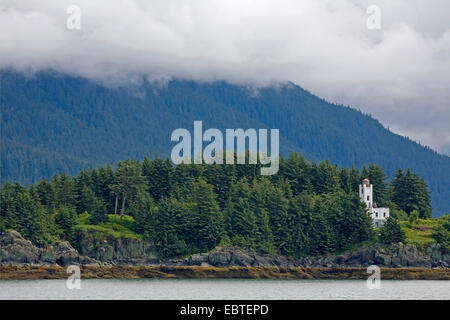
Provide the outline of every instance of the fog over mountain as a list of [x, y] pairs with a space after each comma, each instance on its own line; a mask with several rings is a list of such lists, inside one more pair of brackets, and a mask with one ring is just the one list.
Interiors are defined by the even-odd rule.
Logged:
[[[261, 86], [278, 82], [291, 81], [330, 101], [353, 106], [373, 115], [394, 132], [408, 136], [443, 153], [450, 154], [450, 25], [448, 17], [450, 2], [444, 0], [376, 1], [381, 10], [381, 30], [369, 30], [366, 25], [368, 16], [366, 9], [373, 1], [357, 0], [209, 1], [205, 1], [89, 0], [1, 0], [0, 5], [0, 68], [13, 68], [30, 72], [50, 68], [58, 71], [99, 80], [108, 84], [122, 84], [136, 81], [143, 75], [158, 81], [174, 78], [182, 78], [204, 81], [219, 80]], [[77, 5], [81, 11], [81, 30], [69, 30], [66, 26], [68, 5]]]

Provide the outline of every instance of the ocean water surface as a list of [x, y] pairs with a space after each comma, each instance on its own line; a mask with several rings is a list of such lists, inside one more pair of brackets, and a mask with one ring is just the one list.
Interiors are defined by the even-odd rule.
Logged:
[[238, 300], [249, 299], [279, 299], [283, 300], [310, 299], [362, 299], [366, 300], [429, 299], [450, 299], [450, 281], [439, 280], [435, 281], [420, 280], [408, 281], [382, 280], [380, 289], [368, 289], [366, 281], [358, 280], [294, 280], [226, 279], [86, 279], [81, 279], [81, 289], [67, 289], [66, 280], [0, 280], [0, 300], [23, 299], [74, 299], [78, 300], [93, 299], [168, 299], [185, 300], [208, 299], [234, 299]]

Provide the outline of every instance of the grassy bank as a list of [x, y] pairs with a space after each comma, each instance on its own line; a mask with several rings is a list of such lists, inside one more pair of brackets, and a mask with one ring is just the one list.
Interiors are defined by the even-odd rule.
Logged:
[[128, 238], [138, 240], [142, 240], [142, 236], [136, 233], [131, 229], [134, 223], [134, 219], [130, 216], [124, 215], [122, 219], [119, 218], [119, 215], [108, 215], [108, 221], [100, 223], [97, 225], [93, 225], [89, 223], [89, 219], [90, 215], [86, 212], [78, 216], [78, 224], [74, 227], [74, 231], [82, 231], [87, 232], [92, 235], [100, 239], [106, 239], [110, 237], [117, 238], [127, 239]]
[[432, 243], [436, 243], [432, 236], [436, 229], [443, 224], [448, 219], [446, 216], [442, 216], [442, 217], [434, 219], [418, 219], [414, 221], [400, 221], [401, 228], [405, 233], [406, 238], [405, 241], [406, 243], [416, 245], [419, 249], [423, 250]]
[[[178, 266], [174, 267], [160, 266], [116, 266], [112, 267], [106, 266], [81, 266], [81, 279], [127, 279], [150, 278], [160, 278], [183, 279], [188, 278], [211, 279], [228, 279], [233, 278], [240, 279], [334, 279], [338, 280], [351, 279], [367, 279], [368, 275], [365, 268], [309, 268], [243, 267], [227, 267], [223, 268], [209, 267], [197, 267], [193, 266], [185, 267]], [[0, 266], [0, 280], [60, 279], [68, 279], [66, 268], [57, 266]], [[404, 268], [381, 268], [381, 278], [387, 280], [450, 280], [450, 269]]]

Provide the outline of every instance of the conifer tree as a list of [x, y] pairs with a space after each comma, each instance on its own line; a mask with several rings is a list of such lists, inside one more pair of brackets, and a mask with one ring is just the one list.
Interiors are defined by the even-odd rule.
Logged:
[[386, 206], [389, 200], [388, 186], [386, 182], [387, 178], [388, 178], [383, 169], [378, 165], [374, 164], [370, 164], [368, 170], [368, 175], [367, 177], [370, 181], [373, 186], [373, 199], [376, 204], [380, 207]]
[[299, 194], [305, 190], [311, 191], [311, 184], [309, 172], [310, 168], [308, 163], [304, 157], [299, 155], [296, 153], [291, 153], [287, 159], [282, 158], [280, 161], [280, 176], [283, 176], [291, 185], [294, 196]]
[[155, 158], [155, 159], [151, 161], [145, 156], [142, 166], [143, 175], [147, 178], [148, 190], [153, 199], [158, 200], [165, 197], [169, 197], [172, 185], [172, 172], [173, 168], [171, 163], [169, 159], [164, 160], [159, 158]]
[[146, 183], [145, 178], [142, 174], [141, 166], [138, 161], [132, 161], [129, 159], [122, 162], [119, 162], [117, 166], [117, 179], [115, 184], [111, 188], [117, 191], [121, 196], [122, 205], [121, 206], [120, 219], [122, 219], [125, 211], [126, 202], [129, 197], [133, 195], [137, 192], [146, 188]]
[[147, 192], [140, 191], [130, 205], [130, 212], [134, 219], [134, 230], [139, 233], [144, 235], [147, 238], [151, 238], [154, 236], [156, 208], [154, 201], [151, 197]]
[[185, 223], [183, 221], [183, 215], [192, 211], [186, 209], [188, 209], [187, 205], [180, 202], [177, 199], [173, 198], [164, 198], [160, 201], [158, 210], [155, 213], [155, 227], [154, 240], [156, 248], [163, 257], [173, 257], [182, 256], [188, 253], [188, 247], [185, 241], [181, 236], [184, 233], [179, 231], [185, 227]]
[[220, 242], [223, 230], [223, 217], [216, 200], [216, 195], [214, 194], [212, 186], [208, 184], [202, 177], [193, 185], [194, 194], [192, 201], [196, 204], [196, 209], [194, 214], [194, 218], [195, 227], [194, 231], [197, 237], [197, 247], [201, 250], [209, 250], [215, 247]]
[[277, 185], [266, 188], [267, 203], [266, 207], [269, 214], [269, 224], [273, 234], [275, 247], [283, 251], [283, 248], [287, 243], [289, 239], [288, 218], [288, 213], [289, 201], [286, 197], [285, 191]]
[[53, 188], [51, 184], [45, 180], [40, 180], [37, 184], [35, 189], [38, 195], [42, 205], [44, 205], [47, 209], [52, 210], [55, 208], [55, 193]]
[[339, 175], [340, 187], [344, 192], [349, 193], [352, 191], [351, 181], [350, 174], [349, 170], [346, 168], [341, 168], [339, 171]]
[[233, 241], [240, 238], [244, 240], [244, 244], [250, 246], [253, 244], [255, 230], [256, 228], [256, 221], [251, 207], [250, 198], [251, 192], [250, 187], [246, 178], [244, 178], [232, 186], [230, 197], [226, 205], [225, 212], [225, 223], [229, 238]]
[[416, 174], [412, 172], [408, 169], [405, 175], [400, 168], [392, 182], [392, 200], [398, 207], [400, 209], [404, 211], [409, 215], [414, 210], [419, 210], [419, 218], [431, 218], [431, 211], [432, 211], [430, 194], [426, 185], [425, 181]]
[[271, 252], [274, 250], [273, 235], [269, 225], [269, 212], [267, 208], [267, 190], [271, 187], [271, 182], [266, 178], [258, 180], [253, 180], [250, 198], [251, 203], [250, 204], [251, 208], [252, 208], [255, 220], [255, 228], [253, 237], [255, 244], [255, 249], [262, 252]]
[[81, 213], [87, 211], [88, 213], [92, 213], [96, 205], [96, 201], [97, 199], [93, 190], [88, 186], [84, 186], [81, 192], [81, 194], [79, 198], [78, 213]]
[[319, 194], [328, 193], [335, 191], [339, 185], [338, 177], [337, 175], [336, 168], [329, 163], [329, 161], [323, 161], [318, 165], [313, 164], [312, 168], [313, 180], [313, 184], [315, 192]]
[[402, 242], [404, 242], [406, 236], [405, 235], [404, 231], [401, 229], [400, 225], [397, 220], [391, 217], [389, 217], [386, 222], [381, 228], [379, 239], [381, 243], [388, 244]]
[[74, 207], [70, 207], [62, 205], [57, 210], [57, 212], [55, 216], [55, 223], [61, 228], [64, 233], [65, 238], [68, 239], [70, 238], [72, 234], [73, 228], [77, 223], [77, 215]]

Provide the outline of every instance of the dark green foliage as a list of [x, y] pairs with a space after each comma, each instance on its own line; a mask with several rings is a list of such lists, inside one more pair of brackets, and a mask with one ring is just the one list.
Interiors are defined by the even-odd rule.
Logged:
[[284, 251], [284, 247], [288, 241], [289, 237], [290, 229], [288, 225], [288, 219], [289, 201], [283, 189], [278, 185], [271, 185], [267, 184], [263, 186], [266, 198], [265, 205], [269, 215], [269, 226], [272, 231], [272, 233], [274, 240], [274, 246], [283, 252]]
[[0, 190], [0, 228], [3, 230], [10, 229], [14, 229], [18, 231], [26, 238], [37, 244], [44, 244], [47, 240], [47, 235], [45, 234], [44, 217], [44, 209], [36, 198], [32, 195], [30, 191], [16, 183], [15, 185], [7, 184], [2, 188]]
[[216, 200], [216, 196], [211, 185], [208, 184], [204, 179], [200, 178], [193, 186], [193, 193], [192, 202], [195, 203], [195, 208], [190, 218], [193, 225], [191, 236], [192, 241], [189, 244], [199, 251], [206, 251], [212, 249], [220, 242], [223, 231], [223, 218]]
[[207, 182], [213, 186], [214, 191], [217, 196], [216, 200], [219, 205], [220, 209], [223, 210], [225, 206], [226, 202], [230, 195], [231, 187], [235, 182], [236, 176], [236, 167], [224, 164], [220, 165], [209, 165], [205, 166], [205, 171], [202, 173]]
[[273, 233], [270, 224], [270, 209], [268, 206], [268, 196], [272, 187], [270, 181], [264, 178], [260, 180], [253, 180], [252, 191], [250, 195], [250, 202], [254, 215], [254, 233], [253, 237], [254, 243], [254, 247], [257, 251], [264, 252], [270, 252], [274, 251], [275, 247]]
[[[257, 92], [252, 88], [228, 84], [223, 82], [197, 83], [191, 81], [173, 80], [163, 86], [153, 85], [143, 80], [141, 86], [130, 88], [119, 87], [109, 88], [85, 79], [47, 72], [41, 72], [31, 77], [9, 70], [4, 70], [0, 72], [1, 130], [1, 185], [8, 181], [18, 181], [28, 185], [44, 178], [50, 179], [54, 173], [76, 174], [83, 169], [96, 167], [105, 163], [114, 163], [129, 157], [142, 160], [146, 155], [152, 157], [157, 153], [165, 157], [169, 156], [171, 151], [170, 134], [175, 128], [186, 128], [192, 130], [193, 121], [202, 119], [204, 128], [217, 128], [221, 130], [228, 128], [279, 128], [281, 153], [286, 156], [292, 151], [302, 153], [309, 161], [326, 159], [340, 166], [379, 164], [390, 177], [399, 168], [410, 168], [424, 178], [432, 192], [432, 202], [435, 217], [443, 214], [450, 207], [450, 180], [444, 178], [450, 176], [450, 159], [412, 141], [391, 132], [370, 116], [348, 107], [331, 104], [290, 83], [273, 87], [259, 88]], [[302, 170], [301, 159], [290, 162], [295, 168], [283, 168], [295, 196], [312, 186], [308, 181], [303, 181], [295, 175]], [[97, 197], [103, 197], [109, 212], [113, 211], [115, 201], [106, 201], [104, 186], [113, 183], [99, 171], [94, 176], [96, 186], [91, 186]], [[333, 185], [324, 183], [323, 177], [330, 173], [324, 164], [322, 173], [318, 173], [313, 184], [316, 192], [329, 192]], [[353, 192], [357, 192], [358, 176], [350, 169], [350, 184]], [[244, 166], [238, 168], [237, 181], [255, 168]], [[167, 193], [166, 186], [153, 184], [155, 195]], [[221, 193], [217, 199], [222, 210], [226, 202]], [[377, 203], [382, 206], [384, 199], [378, 198], [382, 191], [375, 190]], [[163, 171], [157, 178], [167, 182], [167, 176]], [[343, 189], [348, 193], [348, 184], [344, 181]], [[205, 179], [212, 185], [212, 179]], [[179, 179], [176, 173], [172, 178]]]
[[66, 239], [70, 238], [73, 228], [77, 223], [77, 215], [75, 209], [72, 207], [64, 206], [60, 206], [56, 211], [55, 218], [55, 222], [62, 230], [64, 234], [65, 239]]
[[325, 216], [332, 229], [328, 231], [332, 240], [332, 251], [337, 252], [343, 251], [355, 244], [372, 239], [373, 235], [372, 230], [372, 220], [367, 214], [363, 205], [356, 194], [348, 194], [341, 191], [322, 196], [322, 201], [324, 208], [320, 211], [325, 214]]
[[143, 175], [147, 178], [148, 190], [153, 199], [158, 201], [162, 198], [170, 196], [170, 189], [172, 185], [172, 164], [169, 159], [164, 160], [157, 158], [152, 161], [145, 157], [142, 165]]
[[392, 182], [393, 189], [392, 192], [392, 200], [398, 207], [400, 209], [409, 214], [416, 209], [419, 213], [419, 217], [424, 219], [431, 218], [431, 210], [432, 212], [430, 193], [424, 180], [415, 173], [408, 169], [405, 175], [401, 169], [400, 169]]
[[154, 221], [157, 208], [155, 205], [154, 201], [148, 193], [140, 191], [137, 195], [133, 201], [131, 202], [129, 212], [134, 218], [135, 225], [134, 228], [135, 231], [140, 234], [144, 234], [145, 238], [152, 238], [154, 233], [155, 219]]
[[81, 194], [79, 198], [79, 205], [77, 210], [78, 212], [82, 212], [86, 211], [90, 213], [95, 209], [96, 203], [97, 198], [96, 198], [95, 194], [90, 187], [86, 185], [87, 186], [84, 186], [81, 192]]
[[88, 212], [90, 215], [90, 222], [93, 224], [97, 224], [108, 221], [107, 209], [102, 200], [96, 197], [95, 194], [90, 187], [84, 186], [81, 192], [81, 196], [79, 197], [79, 201], [78, 212]]
[[[404, 192], [404, 184], [399, 182], [400, 176], [395, 179], [393, 184], [386, 183], [383, 170], [373, 164], [361, 172], [356, 168], [340, 168], [327, 162], [310, 163], [302, 156], [292, 153], [288, 159], [281, 158], [279, 175], [263, 177], [251, 165], [173, 165], [166, 159], [146, 159], [142, 162], [129, 160], [118, 163], [116, 171], [110, 165], [98, 169], [81, 171], [78, 176], [55, 175], [50, 182], [41, 181], [27, 189], [19, 184], [7, 184], [0, 189], [1, 199], [0, 230], [16, 229], [34, 242], [43, 243], [50, 238], [59, 237], [75, 241], [74, 231], [79, 219], [88, 216], [80, 225], [108, 222], [107, 212], [114, 209], [117, 198], [121, 204], [121, 213], [130, 215], [135, 219], [130, 228], [140, 236], [153, 241], [162, 257], [175, 257], [208, 251], [219, 245], [235, 245], [261, 252], [277, 252], [294, 257], [339, 253], [374, 237], [371, 221], [357, 193], [361, 177], [369, 176], [376, 183], [383, 183], [381, 187], [374, 186], [378, 193], [378, 199], [392, 208], [393, 215], [403, 203], [398, 195]], [[382, 230], [382, 242], [402, 241], [401, 232], [395, 220], [391, 219]], [[411, 171], [408, 175], [420, 193], [427, 189]], [[424, 211], [421, 205], [427, 206], [426, 196], [418, 196], [414, 207], [417, 212]], [[439, 231], [435, 238], [444, 243], [445, 234]], [[391, 194], [396, 196], [397, 204], [392, 203]], [[90, 215], [82, 215], [86, 211]]]
[[386, 181], [388, 178], [383, 169], [378, 165], [370, 164], [368, 170], [367, 176], [362, 176], [361, 179], [368, 178], [373, 186], [373, 192], [374, 202], [379, 206], [377, 207], [382, 207], [386, 206], [389, 199], [388, 185]]
[[450, 215], [447, 214], [441, 219], [445, 219], [444, 223], [437, 228], [433, 233], [432, 236], [436, 242], [446, 249], [448, 253], [449, 251], [450, 253]]
[[142, 167], [138, 161], [132, 161], [128, 159], [122, 162], [118, 162], [117, 166], [116, 181], [109, 187], [115, 192], [112, 192], [121, 197], [121, 207], [120, 216], [121, 220], [125, 213], [126, 203], [127, 199], [134, 196], [137, 192], [142, 191], [146, 189], [146, 180], [142, 173]]
[[51, 210], [55, 208], [56, 196], [53, 185], [45, 180], [40, 180], [37, 184], [35, 188], [35, 192], [36, 192], [42, 204], [43, 205], [47, 208]]
[[90, 212], [90, 216], [89, 220], [91, 224], [97, 224], [108, 221], [108, 215], [106, 207], [102, 201], [103, 200], [97, 199], [99, 198], [94, 198], [94, 201]]
[[400, 242], [404, 242], [405, 238], [405, 234], [397, 220], [391, 217], [389, 218], [388, 218], [386, 222], [381, 228], [379, 239], [380, 242], [386, 244], [396, 243]]
[[313, 192], [313, 187], [310, 180], [311, 180], [308, 170], [310, 170], [310, 166], [304, 157], [292, 152], [287, 159], [282, 158], [280, 162], [280, 173], [289, 183], [292, 189], [294, 196], [299, 194], [304, 191]]
[[251, 190], [246, 177], [232, 186], [230, 197], [225, 208], [225, 217], [226, 229], [233, 244], [251, 247], [253, 243], [253, 235], [256, 228], [256, 224], [255, 217], [252, 210], [250, 200]]
[[164, 257], [173, 257], [186, 255], [188, 252], [188, 248], [185, 242], [180, 235], [183, 235], [189, 239], [192, 231], [192, 224], [190, 221], [192, 210], [192, 205], [185, 203], [183, 203], [174, 198], [164, 198], [161, 201], [155, 216], [154, 235], [155, 246]]
[[339, 182], [337, 174], [336, 167], [330, 165], [329, 161], [323, 161], [318, 165], [313, 162], [311, 169], [311, 175], [310, 173], [311, 180], [315, 193], [320, 194], [329, 193], [335, 191], [339, 186]]
[[56, 175], [53, 176], [52, 182], [55, 192], [55, 206], [58, 207], [62, 205], [67, 206], [76, 207], [77, 199], [75, 185], [75, 181], [70, 178], [67, 174], [64, 173], [58, 176]]

